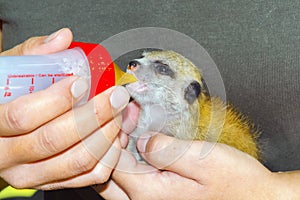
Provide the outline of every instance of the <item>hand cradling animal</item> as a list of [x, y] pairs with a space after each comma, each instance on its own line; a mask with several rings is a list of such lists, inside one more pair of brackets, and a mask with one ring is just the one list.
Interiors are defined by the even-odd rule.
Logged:
[[223, 102], [217, 97], [210, 97], [202, 77], [198, 69], [192, 62], [181, 55], [173, 51], [153, 51], [143, 53], [143, 57], [129, 62], [127, 73], [133, 74], [138, 81], [130, 84], [126, 86], [131, 96], [140, 106], [140, 112], [137, 127], [130, 135], [129, 143], [126, 149], [132, 152], [138, 160], [142, 160], [136, 148], [136, 142], [138, 137], [142, 134], [149, 131], [160, 132], [180, 139], [197, 140], [205, 140], [209, 141], [213, 138], [218, 142], [229, 145], [247, 153], [257, 159], [260, 158], [257, 142], [258, 132], [245, 116], [240, 113], [232, 106]]

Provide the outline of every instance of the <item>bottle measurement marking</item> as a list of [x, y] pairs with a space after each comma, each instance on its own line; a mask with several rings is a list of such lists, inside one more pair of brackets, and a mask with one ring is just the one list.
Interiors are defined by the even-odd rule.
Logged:
[[27, 80], [28, 85], [24, 86], [25, 87], [27, 87], [27, 94], [29, 93], [33, 93], [35, 90], [37, 84], [38, 86], [39, 79], [45, 79], [43, 78], [49, 79], [49, 87], [50, 85], [50, 84], [54, 84], [57, 80], [61, 80], [63, 78], [68, 77], [74, 75], [73, 73], [48, 73], [46, 74], [41, 73], [37, 74], [12, 74], [8, 75], [6, 81], [6, 85], [4, 89], [3, 97], [7, 97], [5, 98], [12, 97], [13, 95], [13, 88], [16, 87], [24, 87], [22, 85], [14, 86], [14, 79], [20, 79], [24, 80], [24, 84]]

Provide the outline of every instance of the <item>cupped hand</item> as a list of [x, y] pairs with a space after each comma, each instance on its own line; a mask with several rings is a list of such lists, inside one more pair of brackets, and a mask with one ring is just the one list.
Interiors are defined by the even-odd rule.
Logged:
[[191, 141], [181, 140], [161, 134], [143, 135], [137, 144], [139, 150], [144, 159], [151, 165], [136, 162], [135, 158], [129, 153], [123, 150], [118, 164], [112, 176], [112, 180], [105, 187], [99, 186], [96, 188], [101, 195], [108, 199], [209, 199], [276, 199], [280, 196], [279, 191], [278, 181], [273, 174], [254, 158], [229, 146], [222, 144], [216, 144], [200, 141]]

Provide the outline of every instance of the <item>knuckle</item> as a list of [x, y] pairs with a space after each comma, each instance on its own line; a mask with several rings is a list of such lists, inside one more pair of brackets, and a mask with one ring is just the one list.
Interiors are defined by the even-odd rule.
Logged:
[[37, 189], [46, 191], [53, 190], [57, 190], [65, 188], [66, 187], [62, 184], [60, 183], [57, 183], [53, 184], [43, 185], [36, 188]]
[[114, 140], [116, 136], [119, 132], [121, 128], [121, 123], [118, 122], [120, 118], [121, 117], [116, 117], [118, 118], [114, 118], [116, 119], [111, 121], [107, 124], [108, 127], [104, 129], [103, 128], [103, 133], [106, 139], [109, 143], [112, 143]]
[[[94, 108], [94, 112], [96, 116], [97, 120], [99, 124], [99, 126], [105, 123], [110, 120], [113, 116], [113, 111], [110, 105], [109, 100], [108, 98], [103, 98], [103, 96], [95, 96], [97, 97], [93, 100]], [[101, 99], [99, 98], [102, 97]], [[99, 103], [100, 102], [102, 103]]]
[[96, 117], [98, 122], [98, 126], [99, 126], [103, 125], [107, 120], [108, 122], [108, 119], [106, 115], [102, 112], [98, 110], [96, 110], [95, 114], [96, 112]]
[[36, 46], [36, 44], [39, 38], [37, 37], [32, 37], [28, 39], [24, 42], [24, 43], [20, 45], [19, 52], [22, 55], [30, 55], [38, 53], [39, 52], [35, 52], [34, 46]]
[[97, 161], [94, 157], [89, 154], [86, 150], [82, 150], [83, 152], [75, 155], [77, 156], [75, 157], [71, 160], [69, 166], [70, 164], [70, 168], [75, 174], [75, 175], [83, 173], [91, 170], [95, 165]]
[[30, 130], [31, 129], [31, 125], [32, 124], [28, 123], [27, 117], [23, 115], [26, 115], [26, 110], [24, 113], [24, 107], [20, 104], [10, 104], [10, 105], [6, 107], [5, 118], [5, 120], [7, 124], [9, 129], [14, 130], [20, 132], [25, 132]]
[[102, 172], [95, 172], [92, 174], [94, 178], [92, 184], [92, 185], [97, 184], [102, 184], [108, 181], [110, 177], [110, 172], [104, 172], [100, 171]]
[[34, 46], [36, 46], [40, 40], [39, 41], [39, 37], [33, 37], [28, 39], [22, 43], [17, 45], [11, 49], [8, 50], [1, 53], [0, 55], [8, 56], [25, 55], [30, 55], [36, 54], [40, 53], [35, 49], [34, 50]]
[[39, 148], [38, 149], [42, 151], [38, 153], [44, 152], [46, 155], [51, 154], [59, 152], [59, 149], [57, 141], [55, 137], [55, 133], [54, 135], [52, 131], [50, 126], [44, 126], [40, 128], [40, 134], [38, 134], [38, 144]]
[[8, 181], [10, 185], [14, 188], [19, 189], [29, 188], [33, 186], [29, 183], [31, 182], [27, 180], [25, 180], [22, 178], [18, 178], [18, 179], [10, 181]]
[[30, 188], [32, 188], [37, 185], [34, 179], [34, 175], [33, 177], [32, 174], [27, 174], [20, 170], [22, 167], [20, 169], [20, 165], [8, 168], [1, 170], [0, 175], [0, 177], [4, 180], [11, 186], [14, 188], [19, 189]]
[[154, 152], [164, 149], [166, 146], [165, 142], [161, 140], [160, 140], [156, 138], [158, 137], [154, 136], [150, 138], [146, 146], [146, 151], [149, 152]]
[[[47, 93], [44, 95], [50, 94], [49, 91], [50, 89], [52, 92], [51, 96], [56, 100], [56, 101], [62, 103], [57, 105], [61, 106], [65, 106], [67, 108], [69, 108], [71, 104], [72, 106], [73, 101], [72, 97], [71, 92], [67, 92], [65, 91], [70, 89], [67, 86], [66, 88], [66, 84], [69, 84], [69, 80], [68, 79], [64, 79], [52, 85], [43, 92]], [[56, 92], [53, 92], [54, 91]]]
[[26, 188], [27, 185], [25, 184], [21, 181], [17, 181], [10, 184], [13, 188], [19, 189]]

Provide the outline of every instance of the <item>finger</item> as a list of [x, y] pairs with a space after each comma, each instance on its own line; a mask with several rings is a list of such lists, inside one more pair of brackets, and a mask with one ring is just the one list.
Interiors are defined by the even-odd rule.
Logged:
[[[215, 177], [218, 171], [218, 177], [225, 175], [222, 170], [226, 169], [224, 173], [228, 173], [228, 169], [232, 169], [232, 166], [240, 166], [235, 169], [236, 174], [243, 173], [243, 169], [252, 169], [259, 167], [259, 171], [265, 169], [257, 160], [245, 153], [225, 144], [202, 141], [194, 141], [182, 140], [162, 134], [151, 134], [147, 136], [143, 136], [138, 140], [137, 145], [141, 155], [147, 162], [156, 167], [164, 170], [168, 170], [176, 173], [184, 177], [196, 180], [200, 184], [205, 185], [211, 181], [211, 177]], [[249, 162], [254, 165], [250, 167]]]
[[[120, 158], [118, 163], [112, 175], [112, 178], [116, 184], [120, 186], [128, 196], [129, 195], [130, 199], [133, 199], [131, 193], [134, 194], [135, 192], [133, 191], [137, 191], [141, 190], [138, 188], [143, 188], [143, 187], [142, 183], [153, 184], [155, 184], [155, 182], [151, 182], [150, 177], [151, 179], [151, 175], [149, 175], [149, 173], [154, 172], [159, 172], [155, 168], [146, 164], [138, 163], [132, 154], [125, 150], [123, 150], [122, 149]], [[140, 181], [143, 180], [142, 182]]]
[[[71, 146], [72, 146], [89, 135], [98, 128], [109, 121], [124, 108], [125, 108], [129, 100], [129, 95], [127, 91], [124, 87], [118, 86], [109, 89], [93, 98], [93, 99], [86, 104], [71, 111], [70, 111], [48, 123], [34, 131], [34, 133], [24, 135], [14, 138], [14, 140], [9, 140], [9, 138], [0, 138], [5, 139], [9, 142], [4, 143], [3, 150], [4, 151], [2, 155], [14, 155], [14, 157], [9, 156], [2, 159], [6, 159], [6, 163], [0, 163], [0, 165], [11, 165], [17, 163], [21, 164], [22, 163], [32, 162], [47, 158], [65, 150]], [[116, 98], [118, 102], [116, 104]]]
[[[117, 166], [112, 175], [113, 180], [118, 186], [122, 188], [124, 192], [128, 195], [130, 199], [193, 199], [200, 196], [203, 190], [202, 186], [193, 180], [185, 178], [180, 176], [175, 173], [167, 171], [160, 171], [148, 165], [143, 164], [139, 163], [133, 162], [134, 158], [131, 154], [125, 151], [122, 151], [119, 162]], [[180, 192], [184, 189], [184, 192]]]
[[[1, 175], [6, 180], [11, 183], [15, 180], [18, 180], [15, 187], [22, 188], [37, 186], [73, 178], [91, 171], [97, 164], [100, 159], [101, 159], [111, 146], [114, 140], [117, 135], [121, 125], [121, 116], [120, 116], [109, 122], [102, 128], [98, 130], [83, 141], [62, 154], [49, 159], [28, 164], [19, 165], [3, 171], [2, 170]], [[117, 148], [113, 148], [112, 153], [118, 152]], [[109, 167], [113, 166], [106, 166]]]
[[0, 54], [1, 56], [5, 56], [26, 55], [37, 55], [54, 53], [68, 48], [70, 45], [73, 38], [72, 33], [69, 28], [63, 28], [52, 34], [48, 36], [46, 36], [34, 37], [30, 38], [24, 42], [9, 50], [5, 51]]
[[138, 140], [137, 145], [140, 152], [144, 159], [152, 165], [160, 169], [169, 170], [177, 173], [182, 176], [192, 179], [196, 177], [202, 177], [208, 175], [203, 172], [210, 168], [210, 163], [214, 160], [213, 156], [219, 155], [219, 152], [213, 154], [209, 152], [216, 150], [214, 148], [214, 144], [206, 142], [198, 141], [192, 141], [182, 140], [167, 136], [163, 134], [157, 134], [153, 135], [144, 135]]
[[116, 167], [115, 166], [115, 171], [129, 173], [138, 174], [136, 173], [140, 174], [158, 171], [157, 169], [147, 164], [143, 163], [138, 163], [134, 156], [129, 152], [126, 150], [122, 149], [120, 158]]
[[127, 105], [127, 107], [123, 110], [122, 114], [123, 116], [123, 120], [121, 132], [120, 131], [119, 136], [121, 143], [122, 148], [126, 148], [126, 147], [128, 143], [128, 134], [129, 134], [135, 129], [138, 119], [139, 110], [139, 106], [136, 103], [132, 102]]
[[115, 200], [129, 200], [129, 198], [126, 193], [122, 190], [122, 188], [117, 185], [113, 180], [109, 180], [107, 183], [99, 185], [93, 187], [95, 191], [101, 195], [104, 199]]
[[73, 178], [62, 181], [51, 183], [37, 187], [37, 189], [45, 190], [49, 190], [65, 188], [75, 188], [82, 187], [90, 185], [101, 184], [106, 183], [109, 178], [111, 173], [118, 161], [120, 155], [121, 149], [119, 140], [115, 140], [113, 144], [109, 149], [102, 159], [101, 159], [93, 169], [87, 173], [81, 174], [83, 175], [76, 176]]
[[126, 134], [130, 134], [135, 128], [138, 120], [139, 110], [140, 110], [138, 105], [136, 103], [132, 102], [131, 103], [130, 102], [126, 108], [122, 113], [123, 115], [122, 132]]
[[129, 139], [127, 134], [126, 134], [121, 131], [119, 134], [119, 138], [121, 145], [121, 146], [123, 149], [127, 147]]
[[44, 90], [17, 98], [17, 99], [9, 103], [0, 105], [0, 136], [9, 136], [21, 134], [26, 133], [35, 129], [41, 125], [69, 110], [72, 106], [77, 97], [81, 97], [87, 91], [88, 87], [88, 83], [83, 79], [79, 79], [76, 77], [69, 77], [64, 79]]

